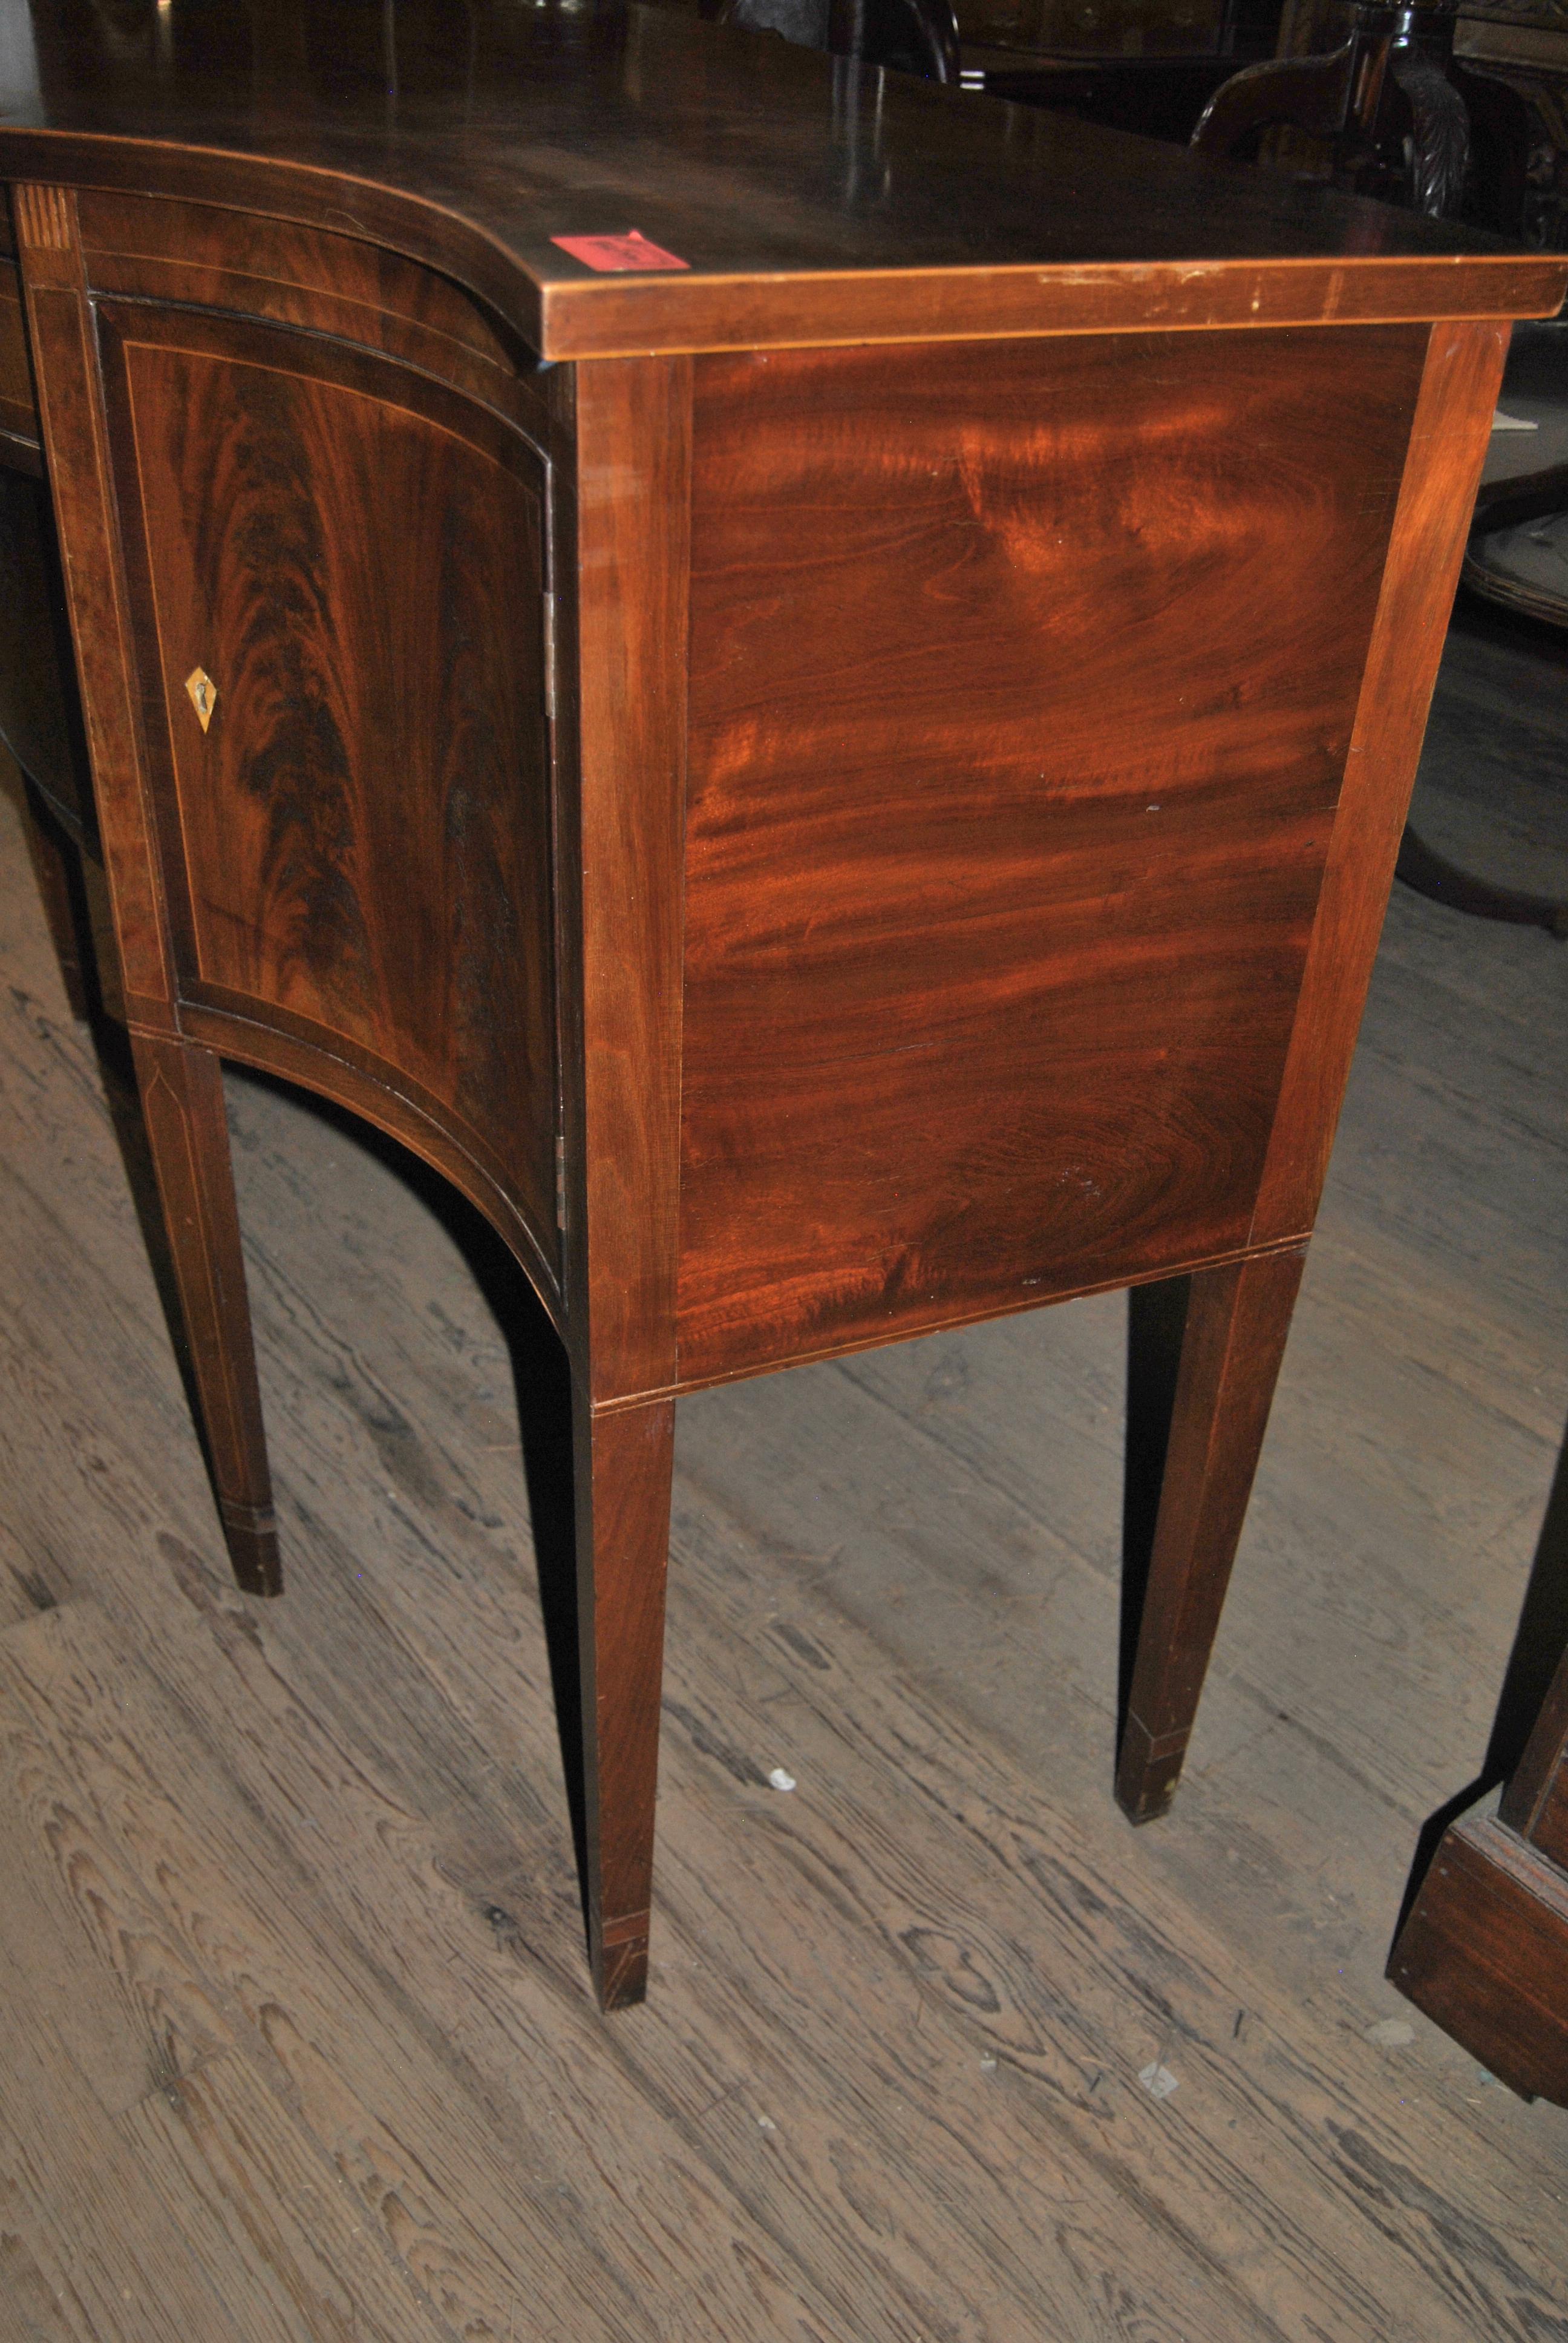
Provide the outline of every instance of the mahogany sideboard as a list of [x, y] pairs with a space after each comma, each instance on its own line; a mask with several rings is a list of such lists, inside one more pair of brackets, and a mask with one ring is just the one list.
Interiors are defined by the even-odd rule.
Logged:
[[645, 1990], [674, 1400], [680, 1392], [1109, 1287], [1154, 1288], [1133, 1317], [1167, 1360], [1159, 1505], [1117, 1786], [1135, 1820], [1159, 1813], [1174, 1790], [1240, 1528], [1356, 1033], [1512, 319], [1560, 305], [1568, 264], [1354, 200], [639, 6], [242, 5], [6, 4], [0, 50], [0, 174], [11, 189], [4, 444], [45, 480], [92, 779], [72, 833], [107, 881], [109, 970], [127, 1022], [193, 1355], [212, 1483], [241, 1584], [276, 1592], [277, 1551], [219, 1076], [223, 1057], [266, 1069], [354, 1109], [445, 1172], [501, 1231], [563, 1338], [573, 1371], [591, 1962], [607, 2007]]

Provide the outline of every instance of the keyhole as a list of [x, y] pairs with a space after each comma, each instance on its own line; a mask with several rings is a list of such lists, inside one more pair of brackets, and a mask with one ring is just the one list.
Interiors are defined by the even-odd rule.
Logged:
[[186, 679], [185, 687], [196, 711], [204, 734], [207, 731], [216, 699], [216, 688], [204, 669], [197, 666]]

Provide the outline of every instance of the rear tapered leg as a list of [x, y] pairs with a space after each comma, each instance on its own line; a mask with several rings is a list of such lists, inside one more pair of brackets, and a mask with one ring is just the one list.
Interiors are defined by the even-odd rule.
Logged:
[[29, 783], [26, 789], [25, 833], [36, 882], [71, 1013], [79, 1021], [89, 1016], [89, 997], [84, 969], [82, 884], [76, 850]]
[[190, 1356], [203, 1446], [234, 1571], [242, 1588], [261, 1595], [281, 1591], [281, 1574], [219, 1062], [211, 1051], [182, 1041], [137, 1036], [132, 1041], [146, 1134], [151, 1154]]
[[[1133, 1822], [1150, 1821], [1168, 1809], [1180, 1777], [1255, 1473], [1305, 1254], [1299, 1250], [1193, 1274], [1188, 1281], [1184, 1318], [1173, 1328], [1160, 1290], [1134, 1293], [1129, 1434], [1147, 1453], [1157, 1450], [1163, 1431], [1163, 1462], [1119, 1755], [1116, 1795]], [[1162, 1426], [1135, 1421], [1141, 1386], [1142, 1398], [1169, 1410]], [[1156, 1360], [1147, 1373], [1138, 1353], [1141, 1334], [1151, 1351], [1170, 1346], [1169, 1375]], [[1129, 1565], [1138, 1566], [1130, 1517]]]
[[596, 1417], [579, 1394], [575, 1403], [575, 1503], [578, 1555], [578, 1602], [584, 1746], [586, 1895], [592, 1972], [600, 2006], [608, 2012], [638, 2003], [646, 1994], [675, 1409], [668, 1400]]

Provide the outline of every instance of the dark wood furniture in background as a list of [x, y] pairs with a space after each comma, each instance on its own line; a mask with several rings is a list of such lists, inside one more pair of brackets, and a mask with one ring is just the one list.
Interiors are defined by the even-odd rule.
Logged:
[[1322, 177], [1391, 201], [1418, 200], [1540, 249], [1568, 248], [1568, 0], [1425, 0], [1414, 9], [1353, 0], [963, 0], [958, 10], [964, 86], [1183, 144], [1223, 86], [1233, 80], [1213, 144], [1228, 147], [1247, 136], [1292, 176]]
[[[1487, 1763], [1492, 1783], [1506, 1773], [1500, 1799], [1485, 1797], [1444, 1831], [1396, 1937], [1387, 1974], [1403, 1992], [1513, 2089], [1568, 2107], [1568, 1449], [1559, 1463]], [[1512, 1714], [1521, 1693], [1534, 1724], [1523, 1743]], [[1555, 1652], [1562, 1654], [1542, 1697], [1541, 1684]]]
[[1496, 1809], [1463, 1818], [1446, 1833], [1396, 1944], [1388, 1972], [1393, 1982], [1493, 2072], [1518, 2091], [1568, 2107], [1568, 1661], [1565, 1654], [1523, 1763], [1507, 1786]]
[[[1160, 1282], [1161, 1420], [1139, 1436], [1163, 1468], [1117, 1783], [1134, 1819], [1161, 1811], [1181, 1772], [1346, 1079], [1512, 318], [1556, 307], [1568, 270], [1426, 222], [648, 9], [474, 10], [463, 55], [441, 9], [208, 10], [101, 45], [68, 0], [37, 7], [37, 74], [5, 93], [0, 147], [88, 741], [119, 976], [187, 1325], [218, 1509], [244, 1584], [276, 1589], [276, 1548], [218, 1070], [226, 1055], [320, 1091], [387, 1130], [457, 1182], [505, 1236], [568, 1346], [575, 1391], [590, 1946], [607, 2006], [644, 1990], [674, 1403], [681, 1391], [1103, 1288]], [[557, 241], [635, 232], [634, 273], [597, 273]]]
[[1489, 157], [1484, 167], [1495, 192], [1485, 214], [1509, 233], [1541, 249], [1568, 249], [1568, 10], [1562, 0], [1462, 0], [1454, 28], [1453, 68]]
[[1068, 112], [1080, 118], [1185, 145], [1209, 98], [1239, 67], [1276, 55], [1282, 31], [1282, 0], [962, 0], [958, 8], [963, 86], [1009, 99]]
[[1357, 0], [1346, 41], [1328, 54], [1247, 65], [1215, 92], [1191, 136], [1199, 150], [1232, 155], [1270, 129], [1286, 126], [1326, 144], [1332, 183], [1388, 200], [1404, 201], [1436, 217], [1455, 212], [1463, 192], [1470, 151], [1470, 118], [1463, 99], [1450, 75], [1454, 18], [1452, 0], [1394, 6], [1382, 0]]
[[949, 85], [957, 85], [960, 75], [960, 35], [950, 0], [722, 0], [703, 11], [712, 21], [741, 30], [775, 33], [793, 44]]

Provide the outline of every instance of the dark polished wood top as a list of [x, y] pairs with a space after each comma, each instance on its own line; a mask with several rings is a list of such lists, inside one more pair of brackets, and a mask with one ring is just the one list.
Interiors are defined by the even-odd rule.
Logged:
[[[1157, 327], [1548, 313], [1568, 280], [1561, 257], [1511, 254], [1471, 232], [1243, 168], [1220, 166], [1090, 125], [855, 66], [668, 10], [592, 0], [579, 6], [427, 0], [277, 0], [250, 8], [192, 0], [5, 0], [0, 15], [0, 169], [7, 176], [216, 201], [369, 237], [437, 265], [491, 301], [547, 358], [771, 345]], [[550, 240], [635, 231], [689, 265], [651, 274], [596, 274]]]

